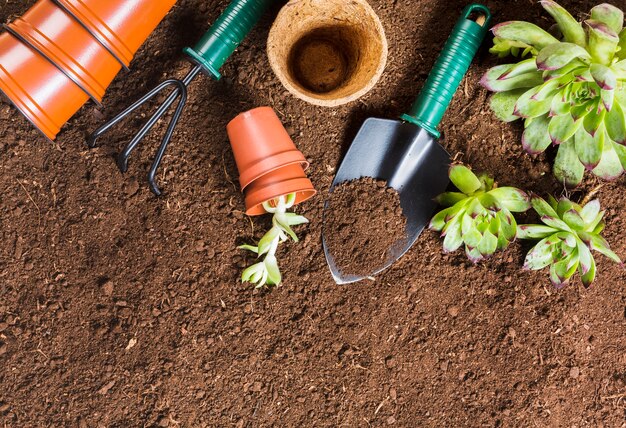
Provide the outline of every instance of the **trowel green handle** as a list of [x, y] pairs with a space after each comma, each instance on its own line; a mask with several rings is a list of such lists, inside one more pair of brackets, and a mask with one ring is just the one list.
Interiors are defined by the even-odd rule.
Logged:
[[217, 80], [221, 78], [219, 70], [255, 25], [274, 0], [233, 0], [218, 19], [193, 48], [188, 47], [183, 50], [196, 63]]
[[440, 135], [437, 129], [461, 82], [487, 33], [491, 19], [491, 14], [488, 8], [479, 4], [471, 4], [464, 9], [462, 16], [456, 24], [433, 68], [421, 92], [409, 113], [402, 116], [403, 120], [416, 124], [438, 138]]

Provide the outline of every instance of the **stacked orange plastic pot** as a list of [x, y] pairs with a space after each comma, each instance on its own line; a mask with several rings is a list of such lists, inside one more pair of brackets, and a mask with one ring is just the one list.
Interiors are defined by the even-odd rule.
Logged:
[[263, 203], [292, 193], [296, 193], [296, 203], [300, 203], [314, 196], [316, 192], [311, 182], [306, 176], [305, 171], [309, 165], [302, 153], [298, 150], [273, 109], [269, 107], [259, 107], [239, 115], [227, 125], [227, 130], [239, 172], [241, 188], [245, 195], [246, 214], [252, 216], [265, 214]]
[[121, 69], [126, 68], [141, 45], [173, 6], [177, 0], [40, 0], [25, 14], [6, 27], [7, 32], [0, 36], [0, 89], [23, 115], [51, 140], [55, 139], [61, 128], [90, 98], [99, 104], [107, 88]]

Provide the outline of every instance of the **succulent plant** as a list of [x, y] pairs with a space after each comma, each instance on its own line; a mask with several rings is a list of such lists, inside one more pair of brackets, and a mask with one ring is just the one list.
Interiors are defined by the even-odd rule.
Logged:
[[531, 23], [516, 21], [502, 23], [491, 29], [495, 37], [491, 52], [503, 57], [509, 54], [526, 58], [515, 64], [499, 65], [489, 70], [482, 79], [483, 86], [495, 93], [491, 101], [492, 110], [501, 120], [512, 121], [522, 118], [526, 122], [522, 142], [525, 150], [533, 155], [543, 152], [552, 144], [559, 145], [553, 172], [558, 180], [568, 186], [578, 185], [582, 180], [586, 168], [602, 179], [614, 179], [621, 175], [626, 167], [626, 31], [623, 27], [624, 15], [620, 9], [609, 4], [601, 4], [592, 8], [588, 19], [581, 24], [565, 9], [552, 0], [542, 0], [541, 5], [556, 21], [555, 36]]
[[591, 286], [596, 276], [596, 264], [591, 250], [601, 253], [617, 263], [621, 263], [620, 258], [610, 249], [609, 245], [601, 235], [605, 225], [603, 218], [604, 214], [598, 200], [594, 200], [582, 206], [564, 198], [558, 201], [551, 196], [548, 203], [543, 198], [532, 196], [531, 203], [534, 209], [540, 216], [544, 225], [519, 225], [518, 230], [518, 238], [523, 239], [536, 239], [540, 240], [527, 255], [524, 268], [530, 270], [539, 270], [549, 266], [551, 282], [558, 288], [565, 286], [573, 275], [578, 271], [585, 286]]
[[296, 194], [294, 193], [286, 196], [282, 196], [274, 200], [265, 202], [263, 206], [267, 212], [273, 214], [272, 227], [260, 240], [257, 246], [247, 245], [243, 245], [238, 248], [254, 252], [259, 257], [265, 256], [263, 260], [245, 269], [242, 274], [242, 281], [256, 283], [256, 288], [260, 288], [266, 285], [278, 285], [282, 282], [282, 277], [276, 256], [276, 252], [280, 243], [287, 241], [290, 237], [293, 241], [298, 242], [298, 238], [291, 226], [309, 223], [305, 217], [292, 213], [287, 212], [294, 204], [296, 200]]
[[464, 244], [466, 253], [470, 260], [475, 263], [499, 250], [506, 248], [516, 237], [517, 224], [512, 212], [522, 212], [530, 209], [529, 196], [524, 192], [514, 187], [498, 187], [492, 178], [484, 174], [477, 177], [467, 166], [456, 164], [450, 168], [449, 176], [452, 182], [460, 192], [447, 192], [440, 195], [437, 199], [440, 205], [448, 207], [435, 215], [430, 224], [431, 229], [442, 232], [444, 252], [454, 252]]

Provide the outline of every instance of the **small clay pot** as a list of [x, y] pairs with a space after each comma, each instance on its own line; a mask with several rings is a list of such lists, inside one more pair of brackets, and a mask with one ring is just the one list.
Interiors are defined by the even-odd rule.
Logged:
[[288, 195], [292, 193], [296, 193], [296, 199], [295, 203], [298, 204], [314, 196], [316, 192], [311, 182], [307, 177], [301, 165], [296, 163], [282, 167], [260, 177], [249, 185], [245, 192], [246, 214], [250, 216], [262, 215], [266, 213], [263, 203], [279, 197]]
[[280, 120], [272, 108], [268, 107], [260, 107], [240, 114], [227, 125], [227, 130], [239, 172], [241, 189], [245, 190], [248, 185], [263, 176], [275, 170], [289, 165], [296, 164], [302, 169], [308, 168], [308, 163], [302, 154], [296, 147]]
[[366, 0], [291, 0], [280, 12], [270, 31], [267, 48], [270, 63], [276, 75], [287, 89], [295, 96], [316, 105], [333, 107], [353, 101], [364, 95], [376, 84], [383, 72], [387, 61], [388, 47], [383, 27], [378, 17]]
[[107, 88], [121, 69], [121, 65], [81, 24], [50, 0], [39, 0], [28, 12], [7, 27], [10, 32], [40, 53], [60, 69], [95, 100], [101, 101]]
[[88, 94], [84, 91], [55, 66], [36, 51], [23, 43], [10, 33], [0, 34], [0, 89], [19, 110], [42, 132], [50, 139], [54, 139], [62, 127], [81, 107], [89, 98]]
[[84, 25], [86, 29], [110, 51], [127, 68], [138, 49], [167, 14], [177, 0], [52, 0]]

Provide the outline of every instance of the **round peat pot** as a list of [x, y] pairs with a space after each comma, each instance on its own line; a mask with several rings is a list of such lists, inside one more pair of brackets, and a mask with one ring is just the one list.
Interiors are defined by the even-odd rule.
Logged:
[[245, 192], [246, 215], [253, 216], [265, 214], [266, 212], [262, 204], [279, 197], [288, 195], [292, 193], [296, 194], [296, 204], [300, 203], [314, 196], [316, 192], [311, 182], [307, 177], [302, 166], [296, 163], [282, 167], [260, 177], [249, 185]]
[[52, 0], [77, 20], [125, 66], [128, 67], [134, 55], [150, 34], [164, 18], [177, 0]]
[[275, 73], [285, 87], [295, 96], [316, 105], [332, 107], [341, 105], [355, 100], [367, 93], [378, 81], [384, 70], [387, 61], [388, 47], [383, 27], [380, 20], [366, 0], [291, 0], [280, 12], [270, 31], [267, 49], [270, 63]]
[[81, 107], [89, 98], [88, 94], [84, 91], [49, 61], [9, 33], [0, 34], [0, 89], [19, 110], [40, 130], [50, 139], [54, 139], [62, 127]]
[[7, 27], [10, 32], [40, 53], [60, 69], [95, 100], [100, 103], [105, 93], [106, 89], [121, 69], [121, 64], [78, 22], [50, 0], [39, 0], [27, 13]]
[[273, 109], [269, 107], [260, 107], [240, 114], [227, 125], [227, 130], [240, 176], [239, 180], [242, 190], [260, 177], [284, 166], [295, 164], [302, 169], [308, 168], [308, 163], [301, 152], [297, 148]]

